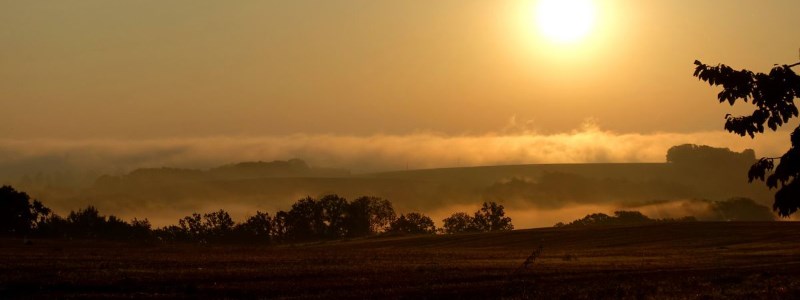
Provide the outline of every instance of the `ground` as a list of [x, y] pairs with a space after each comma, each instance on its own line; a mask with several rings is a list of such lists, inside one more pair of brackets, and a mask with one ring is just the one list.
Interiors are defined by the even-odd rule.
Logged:
[[[800, 222], [723, 223], [695, 222], [619, 227], [551, 228], [495, 233], [436, 236], [400, 236], [276, 246], [206, 246], [156, 243], [144, 244], [57, 240], [34, 240], [28, 245], [17, 239], [0, 239], [0, 298], [361, 298], [504, 298], [509, 299], [542, 298], [596, 299], [687, 298], [711, 299], [722, 298], [793, 298], [800, 294]], [[522, 267], [527, 258], [541, 245], [541, 254], [528, 268]]]

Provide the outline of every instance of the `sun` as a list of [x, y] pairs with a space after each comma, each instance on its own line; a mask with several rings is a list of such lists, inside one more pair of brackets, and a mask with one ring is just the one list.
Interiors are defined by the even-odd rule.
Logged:
[[574, 43], [582, 40], [588, 36], [594, 28], [597, 15], [595, 4], [592, 0], [540, 0], [536, 8], [536, 23], [540, 32], [550, 40], [559, 43]]

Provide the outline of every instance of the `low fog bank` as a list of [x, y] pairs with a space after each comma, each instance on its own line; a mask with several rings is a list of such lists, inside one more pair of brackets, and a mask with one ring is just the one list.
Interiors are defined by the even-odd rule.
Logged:
[[23, 176], [34, 177], [39, 176], [55, 185], [88, 185], [100, 175], [121, 175], [139, 168], [181, 168], [204, 169], [246, 161], [268, 161], [301, 158], [313, 166], [348, 169], [356, 173], [362, 173], [397, 170], [471, 166], [555, 163], [662, 162], [668, 147], [680, 144], [705, 144], [729, 148], [739, 151], [750, 148], [761, 154], [769, 156], [780, 154], [790, 143], [784, 134], [767, 134], [756, 140], [740, 138], [724, 132], [668, 133], [635, 134], [606, 131], [590, 123], [578, 129], [567, 133], [541, 134], [534, 132], [509, 132], [489, 134], [448, 136], [432, 133], [400, 135], [349, 136], [339, 135], [301, 135], [262, 137], [227, 137], [148, 140], [0, 140], [0, 180], [6, 182], [19, 181]]
[[[367, 195], [388, 198], [399, 212], [425, 212], [438, 221], [457, 210], [472, 211], [484, 201], [494, 201], [505, 205], [519, 228], [546, 226], [595, 213], [642, 206], [645, 210], [655, 208], [641, 205], [672, 203], [689, 199], [710, 199], [702, 201], [722, 201], [736, 197], [750, 198], [763, 205], [771, 204], [773, 194], [760, 183], [748, 184], [745, 173], [757, 155], [772, 155], [780, 152], [787, 143], [770, 134], [754, 143], [723, 133], [619, 134], [587, 126], [579, 130], [560, 134], [491, 134], [476, 136], [445, 136], [423, 133], [404, 136], [383, 135], [367, 137], [316, 135], [258, 138], [215, 138], [160, 141], [0, 141], [0, 178], [41, 200], [61, 214], [93, 204], [102, 211], [125, 218], [148, 218], [156, 225], [170, 224], [189, 213], [226, 209], [239, 219], [255, 212], [285, 210], [296, 200], [306, 196], [318, 197], [327, 194], [338, 194], [349, 199]], [[672, 147], [689, 142], [728, 146], [734, 150], [693, 146]], [[273, 161], [287, 157], [303, 157], [307, 160]], [[460, 165], [498, 165], [481, 167], [446, 168]], [[364, 172], [400, 169], [392, 172]], [[756, 151], [744, 150], [751, 145]]]
[[749, 198], [731, 198], [724, 200], [690, 199], [678, 199], [638, 205], [610, 205], [584, 204], [554, 209], [527, 209], [521, 208], [509, 210], [508, 214], [514, 221], [515, 226], [522, 228], [548, 227], [560, 223], [568, 223], [585, 217], [591, 214], [599, 213], [611, 215], [618, 211], [636, 211], [652, 219], [670, 219], [677, 220], [687, 217], [691, 217], [699, 221], [772, 221], [778, 218], [768, 207]]
[[597, 212], [610, 213], [617, 210], [637, 209], [654, 218], [678, 218], [690, 215], [702, 220], [725, 220], [714, 212], [716, 203], [742, 196], [761, 207], [771, 202], [771, 192], [762, 184], [747, 184], [746, 174], [749, 167], [756, 159], [754, 150], [735, 152], [727, 149], [686, 144], [670, 148], [663, 163], [546, 164], [434, 169], [351, 175], [344, 170], [312, 167], [300, 160], [240, 163], [202, 170], [194, 169], [160, 168], [139, 169], [127, 174], [102, 176], [87, 188], [75, 189], [29, 186], [19, 186], [61, 213], [90, 205], [123, 218], [146, 217], [156, 225], [172, 224], [179, 218], [194, 212], [208, 212], [223, 208], [240, 220], [258, 211], [287, 210], [294, 201], [307, 196], [318, 197], [328, 194], [337, 194], [349, 199], [365, 196], [377, 196], [390, 200], [399, 213], [418, 212], [428, 214], [438, 221], [457, 211], [474, 211], [484, 200], [502, 203], [519, 228], [548, 226]]

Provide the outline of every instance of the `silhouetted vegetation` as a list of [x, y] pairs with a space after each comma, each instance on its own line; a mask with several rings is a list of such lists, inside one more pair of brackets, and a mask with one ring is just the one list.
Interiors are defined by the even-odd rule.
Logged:
[[100, 214], [98, 210], [92, 206], [76, 211], [71, 211], [65, 219], [53, 213], [39, 201], [30, 202], [30, 198], [26, 193], [17, 191], [9, 186], [3, 186], [0, 190], [0, 222], [3, 227], [3, 234], [8, 235], [40, 236], [45, 237], [94, 238], [122, 240], [132, 239], [141, 240], [148, 239], [152, 236], [150, 222], [146, 219], [142, 220], [134, 219], [129, 223], [113, 215], [107, 217]]
[[756, 162], [755, 152], [751, 149], [747, 149], [740, 153], [732, 151], [727, 148], [717, 148], [704, 145], [685, 144], [671, 147], [666, 154], [667, 162], [676, 166], [683, 171], [702, 171], [713, 170], [721, 168], [728, 168], [736, 166], [749, 166]]
[[679, 219], [652, 219], [637, 211], [617, 211], [611, 216], [601, 213], [590, 214], [581, 219], [575, 220], [567, 224], [561, 223], [557, 223], [554, 227], [567, 227], [590, 226], [626, 225], [640, 225], [661, 222], [685, 222], [698, 221], [693, 217], [686, 217]]
[[768, 207], [758, 204], [753, 199], [737, 197], [739, 198], [733, 198], [723, 201], [714, 201], [710, 202], [711, 211], [714, 215], [712, 220], [725, 221], [775, 221], [775, 216]]
[[[740, 116], [726, 115], [725, 130], [743, 136], [748, 135], [753, 139], [756, 133], [764, 133], [765, 125], [774, 131], [798, 115], [798, 110], [794, 102], [795, 97], [800, 96], [800, 78], [791, 68], [799, 64], [775, 66], [768, 74], [754, 72], [747, 70], [737, 70], [725, 65], [710, 66], [695, 60], [696, 69], [693, 76], [712, 85], [722, 86], [723, 90], [717, 95], [718, 101], [734, 105], [739, 99], [756, 107], [750, 115]], [[797, 179], [800, 173], [800, 127], [796, 127], [790, 136], [791, 147], [782, 157], [762, 158], [752, 165], [747, 177], [751, 182], [756, 179], [765, 181], [769, 188], [778, 188], [772, 208], [782, 216], [788, 216], [800, 209], [800, 183]], [[777, 159], [780, 163], [774, 166]]]
[[[256, 243], [312, 241], [364, 236], [385, 232], [395, 220], [395, 213], [390, 201], [375, 197], [362, 197], [350, 202], [336, 195], [327, 195], [317, 199], [308, 196], [295, 202], [289, 211], [278, 211], [273, 218], [268, 213], [258, 212], [242, 223], [236, 224], [225, 210], [202, 214], [196, 213], [178, 220], [178, 226], [170, 226], [154, 231], [161, 240], [207, 243], [244, 241]], [[409, 233], [425, 233], [429, 228], [421, 227], [415, 232], [407, 223], [421, 225], [418, 214], [409, 214], [404, 220], [404, 229]]]
[[502, 231], [513, 230], [513, 226], [511, 222], [511, 218], [505, 216], [504, 206], [493, 202], [484, 202], [480, 210], [475, 213], [473, 219], [477, 229], [484, 232], [493, 231]]
[[[39, 201], [33, 200], [23, 192], [19, 192], [7, 185], [0, 190], [3, 235], [13, 235], [86, 239], [131, 240], [200, 243], [253, 243], [258, 244], [303, 242], [368, 236], [385, 233], [420, 234], [506, 231], [514, 229], [511, 219], [505, 215], [505, 207], [495, 202], [484, 202], [480, 208], [472, 214], [458, 212], [443, 220], [443, 227], [437, 230], [432, 219], [420, 213], [409, 213], [396, 216], [392, 203], [385, 199], [376, 197], [360, 197], [351, 201], [337, 195], [327, 195], [320, 198], [307, 197], [297, 200], [288, 211], [278, 211], [274, 215], [259, 211], [237, 224], [226, 210], [192, 214], [179, 219], [176, 224], [154, 229], [147, 219], [132, 219], [129, 223], [113, 215], [103, 216], [96, 207], [91, 206], [70, 212], [65, 218], [53, 213]], [[765, 221], [774, 220], [774, 216], [768, 208], [748, 198], [732, 198], [725, 201], [697, 200], [691, 203], [707, 206], [701, 220], [722, 221]], [[560, 223], [556, 226], [615, 225], [633, 225], [660, 222], [693, 221], [694, 217], [675, 219], [652, 219], [637, 211], [617, 211], [612, 217], [598, 212], [567, 224]]]
[[701, 204], [708, 207], [701, 215], [695, 216], [688, 216], [675, 219], [673, 218], [666, 218], [656, 219], [650, 218], [638, 211], [617, 211], [611, 216], [601, 213], [590, 214], [585, 217], [566, 224], [560, 222], [554, 227], [597, 225], [637, 225], [664, 222], [710, 221], [775, 221], [775, 216], [768, 207], [758, 204], [753, 199], [737, 197], [722, 201], [699, 200], [695, 200], [691, 203]]
[[2, 186], [0, 189], [0, 234], [5, 235], [15, 235], [26, 234], [40, 226], [44, 222], [46, 221], [51, 212], [50, 209], [46, 208], [41, 202], [35, 200], [31, 203], [29, 195], [23, 192], [19, 192], [9, 186]]
[[481, 208], [471, 216], [462, 212], [458, 212], [443, 220], [444, 225], [442, 232], [447, 233], [481, 232], [513, 230], [513, 225], [510, 218], [505, 216], [504, 206], [493, 202], [484, 202]]
[[[201, 243], [235, 243], [239, 242], [254, 243], [297, 242], [338, 239], [346, 237], [361, 237], [388, 232], [406, 234], [434, 234], [438, 232], [432, 219], [420, 213], [406, 213], [397, 217], [391, 202], [378, 197], [360, 197], [351, 201], [337, 195], [327, 195], [320, 198], [306, 197], [295, 202], [288, 211], [279, 211], [273, 216], [268, 213], [259, 211], [237, 224], [227, 211], [221, 210], [205, 213], [193, 213], [178, 220], [177, 224], [154, 229], [147, 219], [135, 219], [127, 222], [113, 215], [104, 216], [93, 206], [71, 212], [64, 218], [52, 213], [49, 209], [36, 200], [31, 203], [29, 195], [5, 185], [0, 191], [3, 233], [12, 235], [27, 234], [44, 237], [57, 237], [85, 239], [132, 240]], [[487, 202], [472, 216], [463, 215], [462, 225], [453, 224], [453, 217], [445, 219], [446, 229], [442, 232], [451, 233], [474, 231], [496, 231], [513, 229], [510, 218], [505, 216], [504, 207], [494, 202]]]
[[394, 233], [417, 234], [432, 234], [436, 233], [436, 229], [433, 220], [429, 217], [419, 213], [410, 213], [402, 215], [391, 223], [388, 231]]
[[443, 220], [443, 232], [452, 234], [456, 233], [473, 232], [478, 232], [477, 227], [474, 222], [474, 218], [466, 213], [462, 212], [458, 212]]

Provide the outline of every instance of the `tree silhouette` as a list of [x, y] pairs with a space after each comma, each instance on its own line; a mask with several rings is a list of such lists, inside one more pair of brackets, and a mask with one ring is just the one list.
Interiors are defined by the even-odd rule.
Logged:
[[595, 214], [590, 214], [581, 219], [576, 220], [567, 225], [576, 226], [594, 225], [603, 224], [607, 224], [612, 217], [608, 216], [607, 214], [601, 213], [593, 213]]
[[148, 220], [136, 220], [131, 224], [113, 215], [105, 216], [100, 214], [97, 208], [93, 206], [89, 206], [84, 209], [70, 212], [66, 219], [55, 217], [46, 219], [46, 224], [42, 224], [44, 234], [52, 234], [54, 231], [72, 238], [107, 239], [117, 240], [134, 239], [146, 239], [150, 237], [150, 225]]
[[346, 223], [348, 204], [347, 200], [337, 195], [325, 195], [318, 202], [320, 209], [320, 213], [322, 229], [321, 235], [326, 238], [338, 238], [343, 236], [347, 233]]
[[306, 197], [295, 202], [288, 213], [286, 221], [287, 221], [287, 229], [286, 236], [291, 239], [298, 240], [307, 240], [321, 237], [324, 227], [321, 218], [321, 208], [315, 199], [310, 197]]
[[350, 203], [348, 210], [347, 226], [348, 230], [348, 235], [353, 236], [363, 236], [378, 233], [384, 231], [388, 226], [396, 217], [392, 204], [388, 200], [376, 197], [360, 197]]
[[218, 241], [227, 239], [231, 236], [235, 223], [227, 212], [221, 209], [218, 211], [204, 214], [203, 217], [203, 225], [202, 223], [203, 232], [207, 240]]
[[774, 221], [775, 217], [768, 207], [762, 206], [753, 200], [748, 198], [737, 197], [722, 201], [716, 201], [711, 203], [711, 211], [714, 212], [719, 220], [732, 221]]
[[475, 226], [473, 217], [466, 213], [462, 212], [458, 212], [443, 220], [443, 232], [451, 234], [467, 232], [477, 232], [478, 230]]
[[181, 235], [185, 235], [185, 238], [192, 240], [199, 241], [203, 238], [205, 232], [204, 227], [202, 221], [202, 216], [198, 213], [194, 213], [190, 216], [187, 216], [179, 220], [178, 228], [180, 229]]
[[250, 217], [244, 222], [235, 226], [234, 230], [240, 238], [246, 239], [253, 238], [257, 241], [264, 242], [269, 242], [273, 233], [273, 219], [268, 213], [257, 211], [255, 215]]
[[[710, 66], [695, 60], [694, 76], [712, 86], [723, 86], [717, 97], [720, 102], [728, 102], [732, 107], [739, 99], [756, 107], [750, 115], [738, 116], [726, 115], [725, 130], [743, 136], [748, 135], [753, 139], [756, 133], [764, 133], [765, 125], [774, 131], [794, 117], [798, 117], [798, 110], [793, 100], [800, 94], [800, 78], [791, 68], [800, 64], [775, 66], [769, 73], [755, 73], [746, 69], [737, 70], [725, 65]], [[800, 208], [800, 183], [797, 179], [800, 174], [800, 126], [790, 134], [791, 147], [782, 157], [762, 158], [751, 167], [747, 177], [751, 183], [754, 179], [764, 180], [770, 189], [777, 188], [773, 209], [782, 216], [788, 217]], [[775, 160], [779, 160], [779, 164], [775, 166]]]
[[436, 232], [436, 229], [433, 221], [431, 218], [419, 213], [409, 213], [403, 215], [391, 222], [389, 229], [390, 232], [414, 234], [432, 234]]
[[31, 204], [29, 195], [23, 192], [16, 191], [12, 186], [2, 186], [0, 189], [0, 234], [26, 234], [40, 223], [44, 221], [51, 211], [40, 202], [35, 200]]
[[130, 238], [140, 240], [145, 239], [149, 239], [152, 237], [151, 224], [148, 219], [141, 219], [133, 218], [130, 223]]
[[640, 212], [638, 211], [615, 211], [614, 214], [615, 223], [624, 224], [643, 224], [648, 223], [654, 221]]
[[70, 212], [66, 219], [69, 225], [71, 235], [76, 237], [95, 238], [99, 237], [101, 229], [106, 223], [105, 217], [100, 215], [98, 210], [93, 206], [89, 206], [84, 209]]
[[732, 151], [727, 148], [716, 148], [704, 145], [684, 144], [671, 147], [667, 152], [666, 158], [668, 163], [678, 166], [682, 169], [690, 170], [694, 172], [705, 169], [717, 169], [729, 167], [747, 166], [751, 165], [756, 161], [755, 152], [751, 149], [747, 149], [740, 153]]
[[513, 226], [511, 222], [511, 218], [505, 216], [504, 207], [494, 202], [484, 202], [480, 210], [475, 213], [473, 218], [476, 228], [481, 231], [498, 231], [513, 230]]
[[286, 237], [288, 231], [289, 233], [288, 224], [289, 214], [284, 211], [278, 211], [275, 216], [272, 220], [272, 230], [273, 238], [279, 240], [284, 240]]

